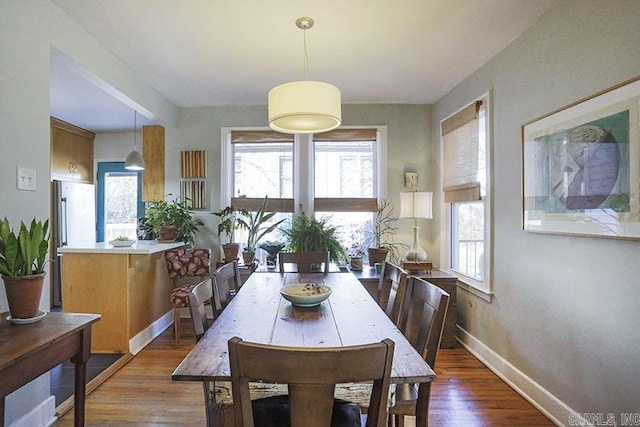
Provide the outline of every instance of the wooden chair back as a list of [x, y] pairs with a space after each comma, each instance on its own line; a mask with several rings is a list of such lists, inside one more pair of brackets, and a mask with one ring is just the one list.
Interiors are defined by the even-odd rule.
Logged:
[[377, 291], [377, 300], [380, 306], [394, 323], [399, 327], [402, 313], [404, 297], [406, 292], [408, 275], [407, 271], [396, 265], [389, 262], [384, 262], [383, 269], [379, 281]]
[[323, 264], [323, 272], [328, 274], [330, 266], [330, 251], [318, 251], [316, 252], [279, 252], [278, 257], [279, 269], [280, 273], [285, 272], [285, 264], [297, 264], [297, 271], [301, 273], [306, 273], [311, 272], [312, 265], [317, 264]]
[[220, 266], [213, 274], [214, 280], [214, 319], [218, 316], [220, 311], [224, 309], [228, 304], [233, 296], [238, 292], [242, 284], [238, 263], [237, 260]]
[[206, 302], [210, 300], [213, 305], [213, 285], [210, 278], [199, 283], [193, 287], [188, 295], [189, 307], [190, 315], [196, 341], [196, 342], [200, 340], [209, 327], [209, 323], [206, 312], [205, 307]]
[[434, 368], [437, 354], [441, 338], [449, 300], [449, 294], [435, 285], [423, 279], [411, 276], [403, 304], [403, 314], [399, 328], [414, 347], [423, 357], [432, 368]]
[[330, 427], [334, 401], [334, 384], [374, 380], [367, 419], [367, 427], [381, 427], [386, 425], [387, 417], [387, 402], [394, 345], [393, 341], [386, 339], [379, 343], [347, 347], [308, 347], [302, 348], [271, 346], [244, 342], [238, 336], [229, 340], [229, 355], [234, 405], [234, 417], [236, 427], [254, 427], [253, 413], [248, 381], [257, 380], [273, 383], [288, 383], [291, 427]]
[[[434, 369], [444, 325], [450, 295], [443, 290], [425, 280], [410, 275], [403, 305], [400, 328], [406, 337], [423, 357], [430, 367]], [[394, 425], [404, 425], [403, 418], [406, 414], [416, 416], [415, 427], [426, 427], [428, 423], [428, 417], [431, 383], [422, 383], [417, 387], [410, 384], [401, 384], [396, 386], [394, 404], [390, 409], [390, 414], [394, 417]]]

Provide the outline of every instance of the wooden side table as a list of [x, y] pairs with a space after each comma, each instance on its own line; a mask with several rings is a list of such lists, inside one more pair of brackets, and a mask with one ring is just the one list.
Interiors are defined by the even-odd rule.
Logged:
[[[442, 289], [450, 295], [449, 303], [440, 348], [454, 348], [456, 344], [457, 304], [457, 300], [456, 296], [457, 290], [457, 277], [446, 272], [437, 269], [433, 269], [429, 272], [421, 272], [413, 275], [432, 283]], [[380, 276], [376, 272], [374, 267], [364, 266], [362, 271], [351, 271], [358, 279], [375, 299], [377, 286]]]
[[0, 393], [0, 425], [4, 425], [4, 402], [7, 395], [68, 359], [75, 365], [74, 422], [75, 427], [84, 426], [84, 414], [86, 387], [86, 363], [91, 355], [91, 325], [100, 319], [100, 315], [90, 314], [48, 313], [43, 319], [33, 324], [21, 325], [11, 325], [6, 319], [6, 314], [2, 315], [0, 326]]

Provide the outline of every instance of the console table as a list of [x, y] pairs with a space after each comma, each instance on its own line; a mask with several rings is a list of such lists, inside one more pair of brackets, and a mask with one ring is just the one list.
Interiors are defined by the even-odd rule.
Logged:
[[[437, 286], [442, 289], [450, 295], [449, 304], [440, 346], [442, 348], [454, 348], [456, 343], [457, 305], [456, 297], [457, 283], [457, 277], [446, 272], [436, 269], [432, 269], [430, 273], [421, 272], [417, 274], [411, 273], [410, 274], [425, 280]], [[379, 282], [380, 274], [377, 274], [374, 267], [364, 266], [362, 271], [351, 271], [374, 297]]]
[[74, 425], [79, 427], [84, 425], [84, 410], [86, 386], [86, 363], [91, 355], [91, 325], [100, 319], [100, 315], [90, 314], [49, 313], [41, 320], [35, 323], [24, 325], [12, 325], [7, 321], [5, 312], [0, 323], [0, 393], [0, 425], [4, 425], [4, 405], [6, 396], [69, 358], [75, 367]]

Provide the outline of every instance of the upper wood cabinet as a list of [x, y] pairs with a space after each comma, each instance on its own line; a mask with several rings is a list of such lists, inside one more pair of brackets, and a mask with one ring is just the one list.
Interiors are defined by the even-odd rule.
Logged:
[[66, 181], [93, 183], [94, 143], [95, 134], [86, 130], [55, 118], [51, 117], [50, 122], [51, 153], [50, 157], [51, 161], [51, 179]]
[[146, 202], [152, 201], [165, 200], [165, 130], [163, 126], [159, 125], [145, 125], [142, 130], [143, 150], [142, 154], [145, 164], [145, 168], [143, 172], [143, 179], [142, 200]]

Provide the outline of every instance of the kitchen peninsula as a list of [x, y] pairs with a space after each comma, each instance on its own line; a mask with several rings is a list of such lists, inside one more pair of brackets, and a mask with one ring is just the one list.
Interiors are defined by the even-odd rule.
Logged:
[[183, 242], [167, 243], [158, 243], [150, 241], [138, 241], [131, 247], [114, 247], [107, 243], [98, 243], [87, 246], [58, 248], [58, 253], [62, 255], [62, 306], [64, 312], [87, 313], [98, 313], [103, 318], [92, 329], [92, 353], [127, 353], [136, 354], [172, 323], [173, 317], [169, 296], [172, 284], [168, 276], [164, 254], [166, 250], [182, 246]]

